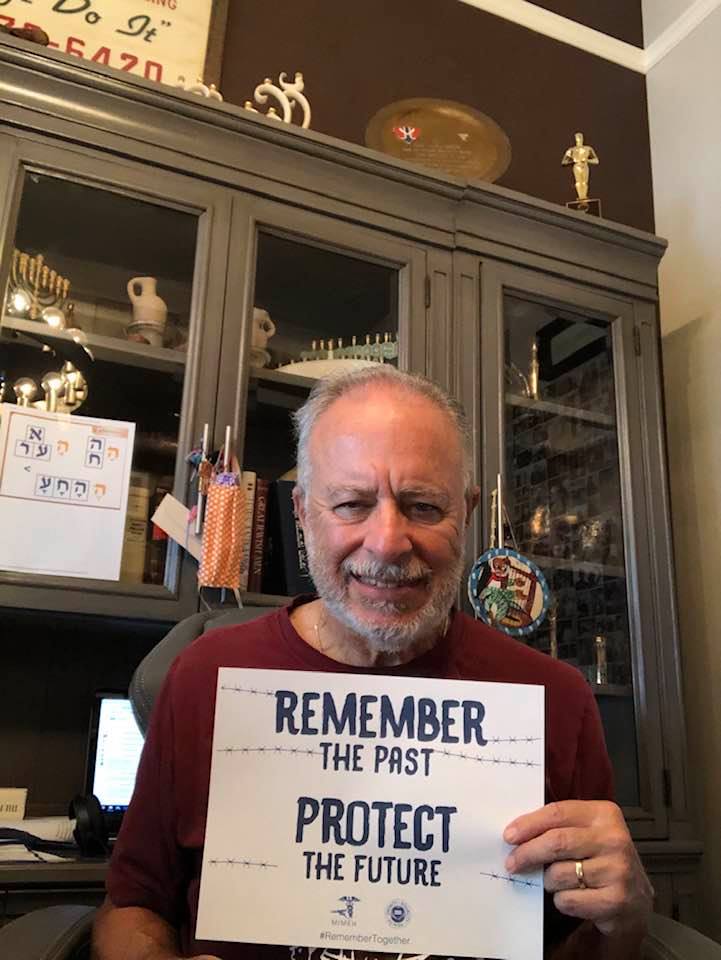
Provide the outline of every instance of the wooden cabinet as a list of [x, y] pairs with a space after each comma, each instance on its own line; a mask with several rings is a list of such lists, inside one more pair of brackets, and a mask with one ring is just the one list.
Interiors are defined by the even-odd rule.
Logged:
[[[516, 539], [545, 569], [557, 602], [554, 640], [547, 626], [530, 641], [577, 664], [598, 696], [626, 816], [655, 873], [666, 878], [663, 908], [672, 913], [678, 876], [686, 877], [700, 850], [689, 825], [658, 349], [657, 267], [665, 246], [658, 238], [487, 184], [471, 184], [403, 164], [371, 151], [103, 69], [80, 66], [69, 57], [12, 44], [0, 46], [0, 209], [0, 289], [7, 291], [15, 248], [56, 256], [84, 307], [97, 319], [104, 305], [117, 321], [112, 329], [85, 319], [86, 335], [101, 374], [89, 397], [87, 413], [134, 420], [147, 447], [136, 446], [136, 471], [170, 478], [175, 495], [187, 503], [192, 494], [186, 457], [207, 422], [217, 448], [229, 423], [244, 466], [272, 479], [293, 468], [289, 415], [313, 383], [292, 365], [313, 349], [388, 344], [387, 362], [428, 375], [460, 396], [470, 416], [482, 506], [466, 548], [469, 564], [488, 543], [490, 494], [501, 471]], [[170, 545], [160, 574], [114, 583], [0, 571], [0, 606], [37, 610], [39, 616], [65, 611], [168, 623], [197, 608], [194, 564]], [[167, 294], [178, 338], [145, 347], [126, 339], [130, 310], [120, 281], [135, 275], [154, 275]], [[6, 308], [0, 347], [8, 357], [38, 321], [9, 316]], [[253, 307], [266, 308], [277, 328], [264, 356], [252, 342]], [[539, 357], [539, 391], [528, 390], [529, 363], [534, 342]]]

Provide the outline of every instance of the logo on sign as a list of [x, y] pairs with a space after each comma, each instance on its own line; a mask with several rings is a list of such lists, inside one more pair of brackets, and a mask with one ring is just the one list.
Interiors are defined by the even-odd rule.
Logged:
[[409, 906], [405, 901], [399, 900], [393, 900], [388, 905], [386, 909], [386, 916], [390, 925], [394, 927], [402, 927], [407, 925], [410, 919], [411, 913]]
[[339, 897], [338, 899], [342, 906], [331, 910], [331, 913], [343, 919], [332, 919], [332, 924], [336, 926], [356, 926], [354, 919], [356, 904], [360, 902], [360, 898], [350, 895]]

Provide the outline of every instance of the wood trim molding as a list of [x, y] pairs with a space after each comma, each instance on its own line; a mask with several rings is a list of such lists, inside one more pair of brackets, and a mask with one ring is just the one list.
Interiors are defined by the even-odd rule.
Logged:
[[721, 5], [721, 0], [695, 0], [688, 9], [658, 37], [645, 51], [645, 72], [648, 72], [692, 32], [704, 19]]
[[721, 0], [697, 0], [645, 50], [617, 39], [536, 5], [528, 0], [462, 0], [460, 1], [488, 13], [498, 16], [553, 39], [565, 43], [639, 73], [646, 74], [693, 31], [708, 15], [721, 5]]

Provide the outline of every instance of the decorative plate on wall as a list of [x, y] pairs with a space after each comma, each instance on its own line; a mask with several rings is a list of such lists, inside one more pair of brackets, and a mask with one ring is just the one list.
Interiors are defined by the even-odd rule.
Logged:
[[428, 98], [414, 98], [395, 102], [382, 108], [371, 119], [366, 129], [365, 140], [368, 146], [395, 157], [468, 179], [478, 179], [493, 182], [507, 170], [511, 160], [511, 146], [507, 135], [494, 120], [473, 108], [453, 101]]
[[468, 581], [468, 595], [475, 614], [487, 624], [515, 637], [525, 637], [533, 633], [543, 622], [551, 603], [551, 596], [547, 581], [537, 565], [514, 549], [504, 547], [492, 548], [480, 556], [473, 565]]

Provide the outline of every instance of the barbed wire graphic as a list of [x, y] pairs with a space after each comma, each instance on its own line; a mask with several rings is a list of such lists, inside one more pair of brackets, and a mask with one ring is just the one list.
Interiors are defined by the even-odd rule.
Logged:
[[480, 875], [486, 877], [522, 886], [539, 888], [541, 884], [519, 878], [493, 872], [480, 872]]
[[322, 751], [313, 750], [312, 748], [295, 748], [276, 746], [260, 747], [221, 747], [217, 748], [217, 752], [226, 754], [241, 753], [247, 754], [251, 753], [270, 754], [290, 754], [302, 756], [323, 756]]
[[219, 688], [223, 691], [227, 691], [262, 696], [276, 696], [276, 691], [272, 690], [263, 690], [255, 688], [247, 688], [235, 686], [226, 686], [224, 685]]
[[219, 866], [228, 865], [233, 866], [267, 868], [276, 868], [278, 864], [260, 861], [256, 861], [248, 859], [231, 858], [225, 859], [212, 859], [208, 860], [209, 865]]
[[478, 756], [460, 751], [452, 751], [445, 749], [433, 749], [436, 755], [486, 764], [525, 767], [538, 767], [542, 764], [537, 761], [520, 760], [509, 758], [500, 758], [495, 756], [489, 757]]

